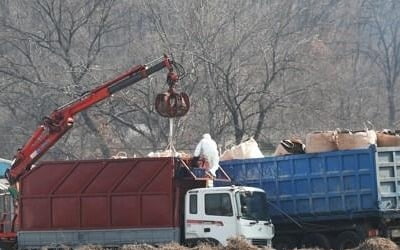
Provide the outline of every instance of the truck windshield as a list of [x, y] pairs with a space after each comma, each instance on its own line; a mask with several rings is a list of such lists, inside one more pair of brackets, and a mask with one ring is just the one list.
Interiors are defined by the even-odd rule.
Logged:
[[240, 192], [235, 193], [239, 204], [239, 213], [243, 219], [246, 219], [260, 221], [258, 220], [264, 221], [270, 219], [268, 215], [267, 204], [265, 193], [259, 192], [240, 191]]

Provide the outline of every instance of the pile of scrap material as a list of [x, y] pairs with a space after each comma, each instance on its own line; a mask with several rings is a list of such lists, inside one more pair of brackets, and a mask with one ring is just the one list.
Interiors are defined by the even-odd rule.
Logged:
[[224, 152], [220, 157], [221, 161], [237, 159], [261, 158], [264, 157], [264, 156], [258, 146], [258, 143], [253, 139], [255, 138], [250, 138], [250, 139], [246, 141], [232, 147], [224, 151]]
[[305, 145], [300, 138], [291, 138], [291, 139], [287, 139], [281, 140], [275, 151], [273, 155], [275, 156], [291, 154], [300, 154], [305, 153]]
[[335, 134], [336, 143], [338, 150], [345, 150], [354, 149], [367, 148], [371, 145], [376, 145], [377, 143], [377, 136], [375, 131], [373, 130], [362, 130], [358, 131], [342, 130], [336, 130], [336, 136]]
[[306, 139], [306, 145], [305, 143], [307, 153], [326, 152], [338, 150], [359, 149], [363, 148], [367, 148], [371, 145], [377, 145], [377, 133], [373, 130], [360, 130], [356, 131], [337, 129], [332, 131], [326, 131], [314, 132], [307, 134]]
[[377, 143], [378, 147], [393, 147], [400, 146], [400, 131], [398, 130], [391, 130], [385, 129], [381, 131], [379, 131], [376, 133], [377, 137]]
[[[114, 155], [110, 158], [115, 159], [124, 159], [128, 158], [128, 154], [126, 152], [122, 151], [119, 152], [115, 155]], [[134, 155], [133, 158], [136, 158], [136, 155]]]
[[341, 150], [360, 149], [367, 148], [371, 145], [375, 145], [378, 147], [393, 147], [400, 146], [400, 131], [393, 131], [385, 129], [385, 130], [378, 131], [366, 129], [362, 130], [352, 130], [336, 129], [336, 130], [312, 132], [306, 135], [305, 143], [304, 145], [300, 139], [294, 139], [282, 140], [276, 149], [274, 154], [275, 156], [288, 154], [311, 153], [328, 152], [330, 151]]
[[179, 152], [174, 150], [169, 149], [162, 151], [151, 152], [146, 156], [149, 157], [157, 158], [160, 157], [178, 157], [183, 159], [187, 159], [192, 158], [192, 155], [184, 152]]

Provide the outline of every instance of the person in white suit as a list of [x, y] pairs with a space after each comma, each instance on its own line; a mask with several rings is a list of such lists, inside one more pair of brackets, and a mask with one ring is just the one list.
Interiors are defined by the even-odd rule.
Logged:
[[220, 166], [219, 165], [219, 154], [217, 145], [215, 141], [211, 138], [210, 134], [206, 133], [200, 141], [196, 147], [194, 154], [193, 163], [196, 164], [198, 160], [201, 156], [205, 158], [209, 164], [210, 167], [208, 171], [214, 177], [216, 177], [216, 172]]

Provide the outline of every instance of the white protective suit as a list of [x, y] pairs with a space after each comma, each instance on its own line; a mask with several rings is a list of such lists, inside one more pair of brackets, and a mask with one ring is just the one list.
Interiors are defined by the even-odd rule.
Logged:
[[211, 138], [210, 134], [204, 134], [202, 139], [200, 141], [196, 147], [194, 154], [195, 157], [199, 157], [201, 155], [206, 159], [210, 166], [209, 172], [215, 177], [216, 175], [216, 171], [218, 170], [219, 166], [219, 154], [216, 142]]

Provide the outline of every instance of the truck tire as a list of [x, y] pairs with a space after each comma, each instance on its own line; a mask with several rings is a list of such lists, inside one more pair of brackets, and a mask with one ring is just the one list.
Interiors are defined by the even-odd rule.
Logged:
[[210, 238], [192, 238], [194, 239], [189, 239], [185, 240], [184, 245], [191, 248], [195, 247], [200, 244], [207, 244], [211, 246], [218, 246], [221, 244], [216, 239]]
[[9, 250], [17, 250], [18, 248], [18, 247], [16, 242], [1, 242], [0, 245], [0, 249]]
[[308, 248], [312, 248], [317, 247], [325, 249], [331, 249], [331, 245], [328, 238], [324, 235], [320, 233], [312, 233], [305, 235], [305, 236], [302, 241], [302, 246]]
[[278, 237], [274, 238], [272, 242], [273, 248], [277, 249], [278, 250], [289, 250], [293, 249], [297, 247], [297, 240], [295, 236], [291, 236], [293, 237]]
[[347, 249], [351, 249], [356, 247], [361, 243], [362, 239], [360, 235], [354, 231], [346, 231], [339, 234], [336, 241], [337, 242], [336, 249], [341, 250]]

